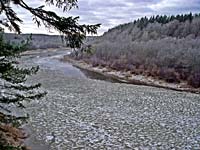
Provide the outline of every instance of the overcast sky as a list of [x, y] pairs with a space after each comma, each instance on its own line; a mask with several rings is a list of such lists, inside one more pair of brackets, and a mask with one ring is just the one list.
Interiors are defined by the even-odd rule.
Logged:
[[[164, 14], [168, 15], [182, 13], [187, 13], [191, 12], [196, 13], [200, 13], [200, 0], [78, 0], [79, 9], [74, 9], [69, 12], [62, 13], [62, 10], [57, 9], [54, 7], [46, 7], [47, 10], [51, 10], [56, 12], [60, 15], [65, 16], [73, 15], [74, 16], [80, 16], [80, 24], [94, 24], [101, 23], [102, 25], [98, 31], [98, 35], [100, 35], [104, 32], [113, 27], [120, 24], [130, 22], [134, 20], [143, 16], [150, 16], [160, 14]], [[15, 9], [18, 14], [24, 21], [22, 28], [22, 33], [39, 33], [52, 34], [56, 34], [56, 32], [52, 30], [53, 31], [48, 31], [42, 27], [38, 28], [32, 21], [31, 16], [27, 12], [17, 6]], [[44, 0], [25, 0], [30, 6], [35, 7], [42, 5]]]

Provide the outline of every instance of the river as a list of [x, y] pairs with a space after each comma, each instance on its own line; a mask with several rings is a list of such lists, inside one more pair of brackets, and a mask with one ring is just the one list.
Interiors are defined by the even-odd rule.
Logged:
[[104, 77], [100, 77], [86, 73], [74, 67], [70, 64], [59, 61], [60, 58], [69, 52], [61, 50], [59, 51], [42, 51], [32, 55], [25, 56], [23, 60], [26, 65], [39, 65], [40, 69], [39, 73], [29, 79], [30, 83], [40, 82], [45, 90], [48, 92], [47, 96], [41, 100], [34, 101], [28, 104], [26, 110], [31, 116], [29, 125], [27, 127], [32, 136], [26, 143], [31, 146], [33, 150], [44, 150], [93, 149], [101, 149], [122, 150], [126, 149], [145, 150], [169, 150], [167, 149], [181, 150], [200, 149], [200, 95], [174, 91], [152, 87], [133, 85], [106, 81]]

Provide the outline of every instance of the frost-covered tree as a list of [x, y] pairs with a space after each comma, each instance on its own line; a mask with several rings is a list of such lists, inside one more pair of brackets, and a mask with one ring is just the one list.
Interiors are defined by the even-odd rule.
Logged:
[[[188, 13], [190, 14], [171, 16], [160, 16], [160, 15], [149, 17], [151, 18], [144, 17], [140, 19], [134, 21], [130, 23], [119, 25], [109, 30], [101, 37], [89, 42], [88, 44], [92, 45], [95, 50], [92, 56], [86, 57], [88, 63], [89, 61], [96, 66], [99, 65], [110, 67], [113, 69], [122, 70], [128, 70], [133, 73], [153, 76], [170, 82], [179, 82], [186, 81], [190, 85], [196, 88], [200, 86], [200, 59], [198, 59], [200, 56], [200, 14], [196, 14]], [[83, 57], [79, 55], [81, 59]]]

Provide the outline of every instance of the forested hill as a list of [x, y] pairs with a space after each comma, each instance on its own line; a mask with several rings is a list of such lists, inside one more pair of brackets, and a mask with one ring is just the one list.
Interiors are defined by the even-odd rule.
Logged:
[[110, 40], [115, 40], [119, 39], [123, 37], [124, 40], [138, 41], [142, 41], [155, 40], [168, 37], [185, 38], [189, 37], [190, 38], [195, 38], [199, 36], [200, 36], [200, 14], [191, 15], [193, 14], [191, 12], [190, 14], [171, 16], [165, 16], [167, 15], [162, 16], [156, 15], [158, 16], [153, 16], [149, 18], [145, 17], [142, 18], [130, 23], [120, 25], [114, 28], [108, 30], [108, 32], [104, 33], [103, 38], [107, 40], [107, 38], [112, 39]]
[[57, 35], [53, 35], [37, 34], [19, 34], [21, 35], [10, 33], [5, 33], [4, 36], [6, 41], [8, 41], [12, 43], [20, 43], [21, 41], [29, 39], [31, 37], [29, 48], [30, 49], [36, 49], [40, 48], [38, 49], [55, 48], [64, 47], [67, 45], [62, 41], [61, 36]]
[[89, 42], [89, 44], [93, 45], [93, 54], [79, 54], [77, 58], [84, 59], [90, 62], [95, 66], [101, 65], [102, 66], [106, 66], [118, 70], [126, 70], [136, 74], [141, 74], [151, 76], [165, 80], [168, 82], [177, 82], [186, 81], [190, 85], [194, 87], [200, 87], [200, 14], [194, 14], [190, 13], [190, 14], [171, 16], [153, 16], [149, 18], [145, 17], [126, 24], [120, 25], [116, 27], [111, 29], [100, 37], [99, 38]]

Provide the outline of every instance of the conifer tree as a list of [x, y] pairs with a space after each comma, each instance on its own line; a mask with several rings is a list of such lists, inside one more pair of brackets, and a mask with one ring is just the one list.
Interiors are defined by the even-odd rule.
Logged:
[[[43, 5], [36, 8], [34, 8], [28, 5], [22, 0], [0, 0], [0, 11], [1, 19], [4, 15], [6, 17], [0, 21], [0, 25], [4, 27], [0, 29], [0, 87], [0, 126], [3, 124], [18, 124], [24, 117], [13, 116], [9, 114], [12, 110], [8, 109], [10, 104], [14, 105], [18, 107], [24, 107], [24, 101], [29, 101], [34, 99], [38, 99], [45, 95], [45, 92], [41, 92], [38, 88], [42, 85], [38, 83], [34, 85], [25, 85], [28, 76], [34, 74], [38, 71], [38, 67], [26, 68], [22, 68], [18, 63], [17, 59], [21, 53], [27, 50], [28, 41], [20, 44], [16, 45], [11, 44], [4, 41], [2, 33], [3, 33], [3, 28], [7, 28], [10, 30], [20, 34], [21, 32], [20, 24], [24, 21], [17, 16], [16, 12], [12, 9], [11, 3], [20, 7], [26, 10], [33, 15], [33, 20], [39, 27], [42, 23], [46, 28], [52, 28], [58, 31], [62, 35], [65, 40], [66, 44], [72, 48], [80, 48], [83, 41], [87, 33], [91, 34], [95, 34], [100, 24], [92, 25], [80, 25], [78, 22], [79, 17], [63, 17], [59, 16], [54, 12], [45, 10]], [[77, 0], [43, 0], [48, 5], [54, 5], [64, 11], [68, 11], [72, 8], [77, 7]], [[9, 149], [15, 149], [5, 142], [4, 143], [0, 136], [0, 150]]]
[[25, 101], [30, 101], [35, 99], [39, 99], [45, 95], [46, 93], [40, 90], [41, 83], [37, 83], [33, 85], [28, 85], [25, 83], [28, 76], [35, 74], [38, 70], [38, 67], [27, 68], [23, 68], [23, 67], [19, 65], [18, 58], [20, 57], [20, 53], [24, 52], [25, 51], [28, 44], [28, 41], [22, 43], [17, 45], [12, 44], [5, 42], [3, 38], [3, 34], [1, 32], [0, 39], [0, 148], [1, 150], [20, 149], [20, 147], [13, 147], [12, 143], [7, 142], [7, 136], [5, 136], [4, 132], [6, 125], [17, 127], [23, 122], [26, 121], [28, 116], [25, 113], [24, 116], [17, 116], [12, 114], [12, 109], [23, 108], [25, 107], [24, 104]]
[[[33, 17], [33, 21], [40, 27], [42, 23], [46, 28], [52, 28], [58, 31], [64, 38], [66, 42], [66, 44], [72, 48], [80, 48], [82, 43], [82, 42], [86, 36], [87, 32], [89, 34], [96, 34], [97, 30], [100, 25], [101, 24], [91, 25], [84, 25], [86, 24], [80, 25], [78, 22], [79, 17], [66, 17], [58, 16], [55, 12], [49, 11], [44, 10], [45, 5], [34, 8], [28, 5], [25, 1], [21, 0], [1, 0], [0, 3], [0, 14], [4, 14], [6, 17], [5, 19], [0, 21], [0, 25], [1, 24], [9, 29], [18, 33], [21, 33], [20, 25], [23, 21], [22, 19], [18, 17], [16, 13], [9, 4], [12, 3], [23, 9], [28, 11]], [[59, 8], [66, 12], [77, 6], [77, 0], [42, 0], [48, 5], [54, 5]]]

